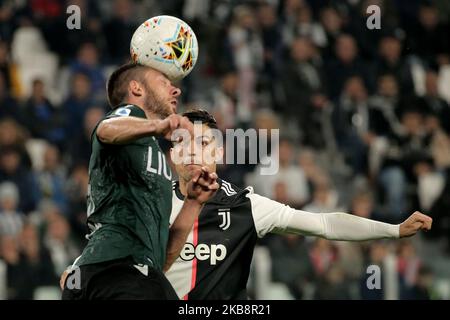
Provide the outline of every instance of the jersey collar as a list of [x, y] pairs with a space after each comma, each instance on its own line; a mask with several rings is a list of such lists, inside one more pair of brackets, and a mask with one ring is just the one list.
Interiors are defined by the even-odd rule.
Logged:
[[135, 104], [124, 103], [120, 103], [114, 110], [115, 110], [119, 108], [128, 107], [135, 107], [133, 116], [139, 117], [142, 118], [147, 118], [147, 117], [144, 110], [139, 106]]
[[[174, 185], [173, 186], [175, 194], [179, 200], [184, 201], [185, 197], [184, 196], [181, 192], [179, 186], [179, 181], [174, 181]], [[216, 193], [208, 202], [209, 202], [217, 197], [218, 192], [221, 190], [222, 185], [222, 181], [219, 177], [217, 180], [217, 181], [219, 184], [219, 188]]]

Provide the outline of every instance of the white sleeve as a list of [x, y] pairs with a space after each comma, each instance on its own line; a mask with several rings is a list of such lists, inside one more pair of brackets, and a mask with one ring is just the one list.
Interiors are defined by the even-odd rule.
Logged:
[[399, 225], [394, 225], [363, 218], [349, 214], [339, 212], [333, 213], [313, 213], [294, 209], [288, 206], [262, 196], [252, 193], [252, 189], [246, 196], [250, 199], [251, 205], [252, 213], [258, 237], [262, 237], [271, 232], [282, 233], [292, 233], [317, 236], [332, 240], [360, 241], [387, 238], [399, 238]]

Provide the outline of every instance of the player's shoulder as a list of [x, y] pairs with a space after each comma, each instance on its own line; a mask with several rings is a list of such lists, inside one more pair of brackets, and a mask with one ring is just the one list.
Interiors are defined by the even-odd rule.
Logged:
[[138, 106], [134, 104], [121, 104], [109, 112], [106, 116], [106, 118], [119, 117], [123, 117], [132, 116], [146, 118], [145, 113], [143, 109], [142, 109]]
[[219, 184], [220, 188], [214, 198], [214, 202], [225, 204], [234, 204], [239, 203], [243, 201], [248, 201], [247, 194], [253, 193], [252, 187], [241, 188], [232, 183], [222, 179], [218, 179]]
[[[249, 200], [247, 196], [254, 193], [252, 187], [241, 188], [232, 183], [225, 180], [219, 178], [218, 181], [220, 187], [212, 199], [207, 202], [210, 204], [221, 206], [225, 205], [228, 206], [238, 205], [244, 202], [248, 202]], [[179, 181], [172, 181], [172, 189], [173, 193], [177, 198], [182, 199], [183, 197], [179, 190]]]
[[103, 145], [97, 137], [97, 130], [100, 125], [104, 120], [112, 118], [121, 117], [126, 117], [130, 116], [135, 117], [146, 118], [145, 111], [138, 106], [133, 104], [122, 104], [107, 113], [104, 118], [103, 118], [98, 122], [94, 128], [91, 133], [91, 141], [97, 141], [99, 145]]

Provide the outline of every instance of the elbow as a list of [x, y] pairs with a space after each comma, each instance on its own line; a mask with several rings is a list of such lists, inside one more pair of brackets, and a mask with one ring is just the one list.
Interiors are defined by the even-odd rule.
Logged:
[[106, 119], [105, 121], [101, 122], [98, 127], [96, 131], [96, 134], [100, 142], [108, 144], [112, 144], [116, 142], [114, 138], [110, 133], [111, 131], [110, 124], [109, 124]]

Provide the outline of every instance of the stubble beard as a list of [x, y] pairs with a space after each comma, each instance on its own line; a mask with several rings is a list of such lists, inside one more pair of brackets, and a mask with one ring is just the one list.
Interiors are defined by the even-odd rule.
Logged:
[[160, 97], [159, 97], [155, 91], [150, 88], [147, 84], [145, 84], [145, 88], [147, 95], [146, 94], [145, 105], [147, 109], [162, 119], [163, 119], [167, 117], [173, 113], [171, 104], [169, 102], [165, 101]]

